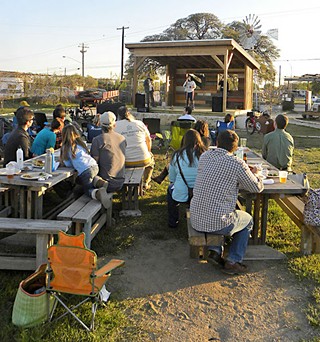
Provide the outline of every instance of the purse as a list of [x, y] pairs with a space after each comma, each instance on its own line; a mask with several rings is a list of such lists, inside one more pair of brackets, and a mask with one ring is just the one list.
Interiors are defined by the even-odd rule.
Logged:
[[182, 178], [188, 189], [188, 199], [187, 203], [190, 203], [193, 196], [193, 188], [191, 188], [189, 187], [187, 182], [182, 171], [181, 167], [179, 163], [178, 157], [177, 155], [176, 161]]
[[49, 300], [49, 296], [46, 290], [46, 264], [43, 264], [32, 274], [24, 280], [20, 282], [13, 307], [12, 316], [12, 323], [17, 326], [25, 328], [31, 327], [42, 323], [48, 320], [49, 311], [49, 307], [52, 308], [53, 298]]
[[304, 211], [304, 220], [305, 224], [313, 226], [320, 226], [320, 189], [312, 189], [310, 188], [307, 196], [307, 200], [305, 204]]

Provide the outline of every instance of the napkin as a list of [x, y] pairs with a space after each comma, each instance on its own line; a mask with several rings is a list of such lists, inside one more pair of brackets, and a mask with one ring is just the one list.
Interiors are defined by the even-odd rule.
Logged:
[[274, 184], [274, 180], [272, 179], [264, 179], [263, 182], [263, 184]]

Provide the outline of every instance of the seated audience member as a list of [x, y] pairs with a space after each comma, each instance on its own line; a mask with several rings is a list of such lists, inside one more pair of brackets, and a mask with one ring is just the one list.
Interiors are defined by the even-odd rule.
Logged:
[[229, 130], [235, 130], [235, 122], [234, 117], [233, 115], [228, 113], [228, 114], [225, 115], [224, 121], [222, 121], [218, 120], [216, 124], [216, 129], [211, 131], [210, 133], [213, 144], [214, 145], [216, 145], [217, 138], [220, 132], [221, 132], [228, 129]]
[[196, 119], [191, 115], [192, 113], [192, 108], [190, 106], [186, 106], [188, 107], [185, 107], [184, 114], [177, 119], [177, 121], [189, 121], [196, 122]]
[[51, 124], [51, 126], [48, 126], [42, 129], [37, 135], [35, 139], [32, 144], [31, 151], [35, 157], [45, 153], [47, 148], [54, 148], [56, 143], [56, 132], [58, 131], [61, 124], [57, 119], [54, 119]]
[[102, 129], [100, 125], [100, 120], [101, 114], [96, 114], [93, 120], [93, 124], [89, 123], [87, 125], [87, 142], [91, 143], [94, 137], [99, 136], [101, 133], [102, 135]]
[[[209, 149], [208, 148], [211, 144], [211, 140], [209, 136], [209, 129], [208, 124], [206, 121], [202, 120], [198, 120], [195, 125], [194, 129], [199, 132], [202, 141], [205, 147], [205, 150]], [[152, 180], [159, 184], [161, 184], [164, 180], [168, 174], [168, 166], [165, 166], [164, 168], [158, 176], [154, 177], [152, 177]]]
[[188, 192], [188, 187], [193, 188], [197, 173], [198, 163], [200, 155], [206, 150], [199, 133], [195, 129], [190, 129], [183, 137], [181, 148], [174, 153], [169, 167], [169, 176], [170, 184], [167, 192], [168, 214], [168, 226], [171, 228], [177, 228], [179, 221], [179, 204], [188, 202], [189, 195]]
[[114, 113], [109, 111], [102, 114], [100, 118], [100, 125], [103, 133], [93, 139], [91, 149], [91, 155], [97, 162], [99, 167], [99, 171], [98, 175], [106, 181], [108, 182], [107, 192], [114, 192], [118, 191], [122, 188], [125, 178], [125, 162], [126, 140], [124, 136], [114, 131], [116, 123], [116, 117]]
[[12, 161], [16, 161], [16, 152], [19, 147], [21, 147], [23, 151], [24, 160], [30, 158], [30, 137], [27, 131], [32, 126], [34, 117], [33, 112], [27, 107], [21, 107], [16, 111], [16, 116], [18, 125], [16, 129], [11, 133], [6, 143], [4, 151], [4, 166]]
[[253, 172], [257, 172], [255, 167], [251, 171], [246, 163], [241, 159], [233, 155], [238, 146], [238, 135], [234, 132], [230, 130], [225, 130], [219, 134], [216, 149], [208, 151], [201, 155], [198, 167], [198, 172], [194, 187], [193, 196], [190, 207], [191, 221], [192, 227], [197, 230], [202, 232], [225, 235], [229, 235], [233, 237], [227, 258], [224, 263], [221, 247], [213, 246], [208, 247], [210, 251], [209, 258], [210, 259], [224, 265], [223, 272], [230, 274], [236, 274], [246, 272], [247, 268], [242, 262], [247, 246], [249, 237], [253, 224], [253, 220], [250, 214], [240, 210], [236, 210], [236, 202], [238, 197], [239, 187], [249, 192], [256, 193], [263, 191], [263, 184], [261, 179], [256, 177]]
[[62, 105], [57, 105], [53, 112], [53, 119], [57, 119], [60, 123], [60, 126], [57, 132], [56, 133], [56, 140], [55, 149], [57, 149], [61, 147], [62, 141], [62, 131], [64, 127], [65, 124], [64, 123], [66, 117], [66, 113], [65, 110]]
[[145, 169], [143, 179], [143, 188], [146, 190], [150, 188], [149, 182], [150, 183], [154, 165], [154, 160], [153, 155], [151, 152], [151, 143], [152, 145], [150, 134], [147, 128], [143, 122], [135, 119], [125, 106], [123, 106], [118, 109], [118, 121], [116, 123], [115, 131], [125, 137], [127, 143], [125, 155], [125, 167], [144, 167]]
[[292, 171], [292, 163], [294, 147], [294, 142], [293, 138], [285, 129], [288, 124], [288, 116], [279, 113], [275, 120], [275, 130], [265, 135], [263, 140], [262, 153], [263, 158], [267, 160], [271, 164], [281, 170]]
[[99, 168], [95, 159], [91, 157], [85, 143], [81, 138], [77, 129], [73, 125], [69, 124], [64, 127], [62, 131], [62, 143], [60, 153], [60, 162], [68, 167], [73, 167], [78, 173], [77, 179], [82, 186], [85, 194], [94, 199], [99, 200], [106, 209], [110, 208], [111, 202], [111, 196], [107, 192], [106, 187], [109, 185], [98, 176]]
[[208, 123], [204, 120], [198, 120], [195, 125], [194, 129], [199, 132], [200, 135], [203, 143], [205, 146], [207, 150], [210, 145], [211, 145], [211, 141], [209, 132], [209, 128]]

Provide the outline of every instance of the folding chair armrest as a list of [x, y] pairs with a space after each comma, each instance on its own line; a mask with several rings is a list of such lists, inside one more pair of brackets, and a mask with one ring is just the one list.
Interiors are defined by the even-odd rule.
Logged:
[[105, 265], [100, 268], [95, 272], [95, 276], [98, 277], [100, 277], [111, 272], [113, 270], [119, 267], [124, 265], [125, 262], [122, 260], [116, 259], [112, 259]]

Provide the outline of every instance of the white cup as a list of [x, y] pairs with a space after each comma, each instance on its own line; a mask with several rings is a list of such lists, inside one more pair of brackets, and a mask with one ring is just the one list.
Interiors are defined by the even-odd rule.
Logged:
[[14, 178], [15, 170], [16, 170], [14, 166], [15, 165], [13, 165], [9, 163], [9, 164], [6, 165], [6, 171], [7, 177], [8, 179], [12, 179]]
[[286, 171], [279, 171], [279, 182], [282, 183], [286, 183], [287, 179], [288, 172]]
[[240, 147], [246, 147], [247, 143], [247, 138], [240, 138]]

